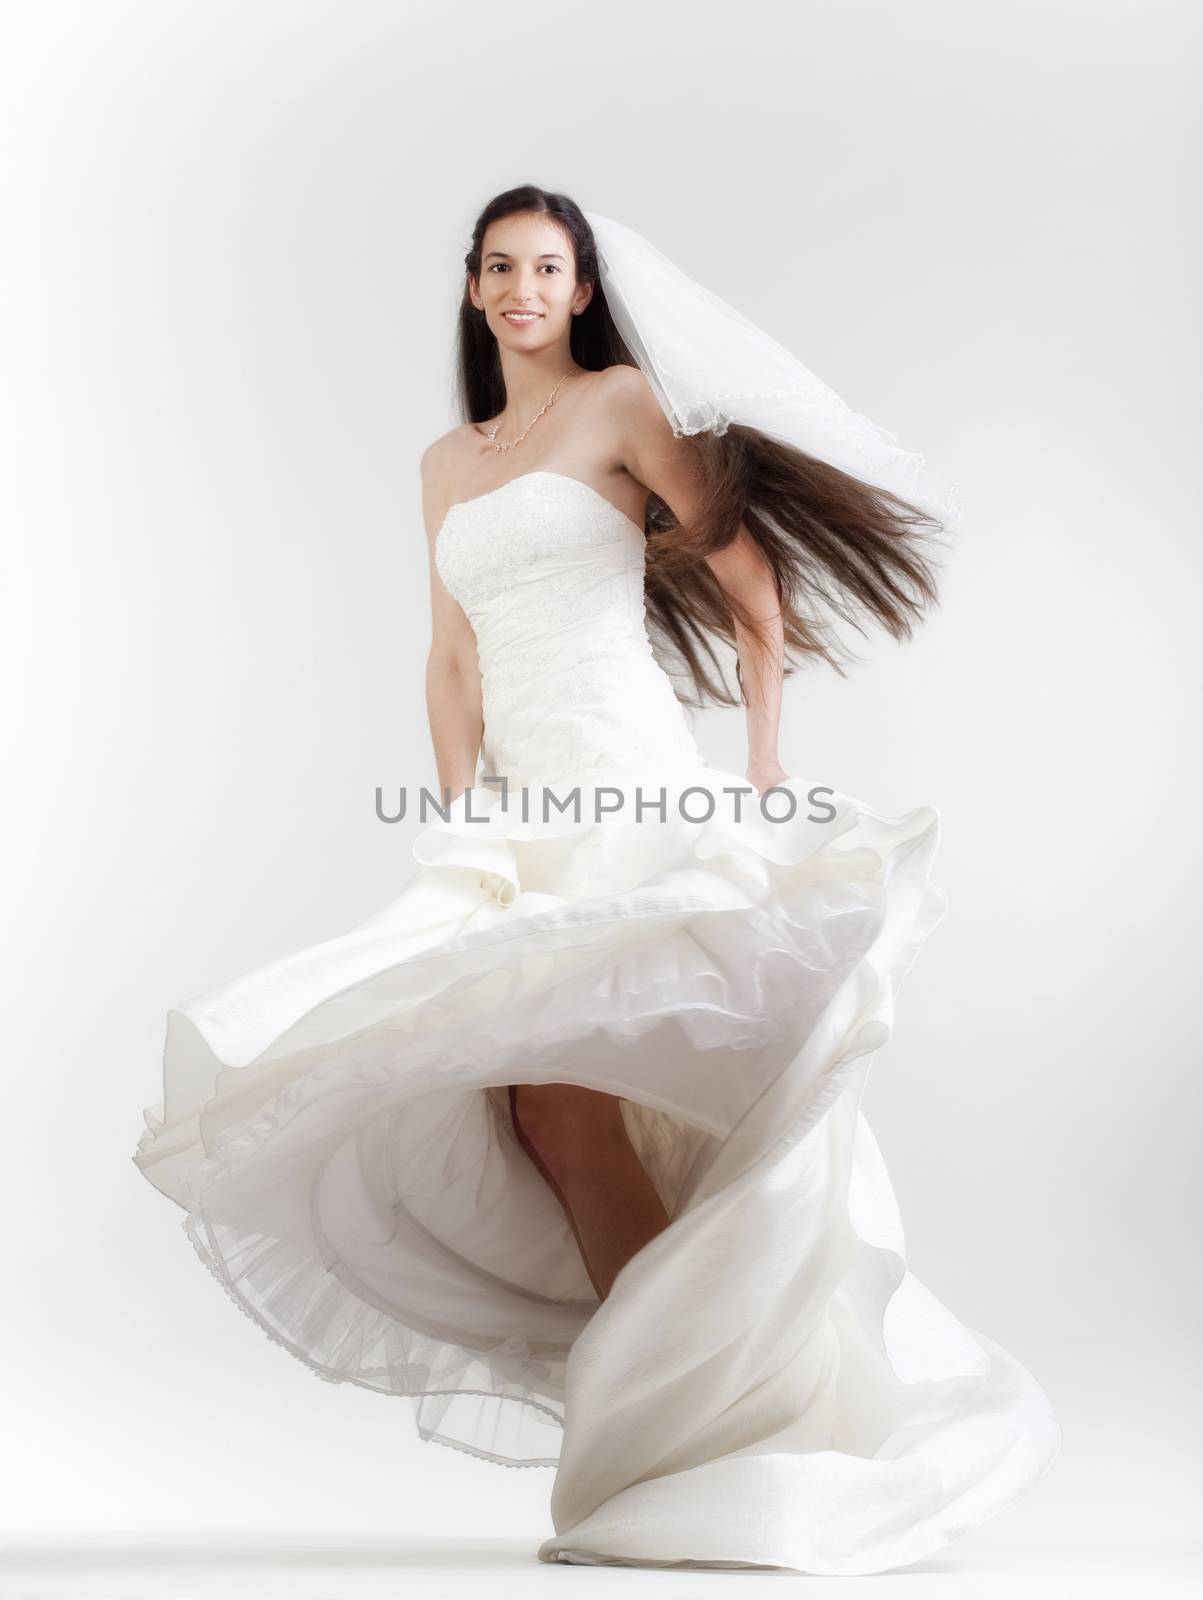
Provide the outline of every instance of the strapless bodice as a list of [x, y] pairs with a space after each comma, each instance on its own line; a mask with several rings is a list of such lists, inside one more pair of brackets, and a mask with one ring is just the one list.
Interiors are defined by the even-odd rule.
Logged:
[[436, 563], [444, 585], [465, 611], [476, 637], [482, 681], [485, 773], [525, 782], [605, 767], [695, 768], [704, 765], [673, 684], [655, 658], [646, 626], [643, 530], [585, 482], [556, 472], [534, 471], [450, 508], [436, 540]]

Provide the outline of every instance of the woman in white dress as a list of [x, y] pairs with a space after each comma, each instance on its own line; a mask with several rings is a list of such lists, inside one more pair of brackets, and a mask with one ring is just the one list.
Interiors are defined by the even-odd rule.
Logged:
[[[438, 785], [449, 805], [414, 841], [419, 871], [364, 925], [170, 1011], [162, 1104], [148, 1111], [135, 1162], [178, 1205], [197, 1253], [244, 1313], [323, 1378], [412, 1398], [420, 1434], [500, 1464], [555, 1467], [546, 1561], [874, 1572], [916, 1561], [992, 1515], [1042, 1475], [1060, 1448], [1057, 1421], [1039, 1385], [1007, 1351], [964, 1326], [908, 1272], [894, 1193], [860, 1105], [870, 1060], [889, 1035], [894, 995], [946, 902], [929, 877], [939, 818], [929, 806], [890, 819], [825, 784], [785, 774], [777, 754], [782, 682], [804, 660], [840, 664], [825, 611], [905, 637], [937, 592], [924, 541], [953, 520], [952, 492], [763, 335], [626, 229], [532, 185], [495, 197], [474, 227], [460, 320], [461, 426], [433, 443], [420, 463], [433, 610], [427, 693]], [[749, 749], [743, 774], [706, 765], [682, 703], [741, 705]], [[716, 643], [734, 653], [736, 690], [723, 680]]]

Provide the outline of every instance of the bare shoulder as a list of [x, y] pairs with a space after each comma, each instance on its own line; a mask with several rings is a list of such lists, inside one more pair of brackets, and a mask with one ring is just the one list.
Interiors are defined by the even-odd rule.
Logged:
[[623, 363], [617, 363], [606, 368], [601, 375], [603, 382], [602, 392], [610, 405], [622, 408], [640, 408], [656, 401], [649, 379], [639, 367]]
[[440, 477], [453, 465], [463, 447], [467, 424], [459, 424], [438, 437], [427, 446], [420, 459], [420, 467], [424, 479]]
[[607, 367], [602, 375], [603, 381], [599, 391], [608, 419], [615, 434], [621, 438], [631, 436], [663, 416], [653, 388], [647, 377], [639, 367], [621, 363]]
[[[674, 430], [652, 384], [641, 368], [623, 363], [606, 369], [605, 400], [605, 434], [611, 445], [615, 464], [638, 482], [665, 498], [665, 462], [672, 466], [681, 461], [681, 447], [674, 437]], [[678, 499], [681, 493], [678, 472], [669, 474]]]
[[456, 487], [470, 425], [465, 423], [455, 426], [429, 444], [420, 458], [420, 472], [424, 498], [436, 516], [456, 498]]
[[638, 366], [622, 362], [618, 362], [606, 367], [600, 375], [604, 380], [608, 392], [614, 395], [636, 395], [644, 389], [650, 390], [646, 376]]
[[652, 423], [659, 410], [652, 389], [643, 373], [638, 367], [617, 363], [595, 372], [588, 401], [589, 431], [602, 447], [612, 469], [627, 469], [632, 442]]
[[419, 464], [421, 497], [424, 521], [432, 559], [435, 538], [453, 498], [454, 470], [453, 466], [458, 428], [453, 428], [430, 443], [422, 453]]

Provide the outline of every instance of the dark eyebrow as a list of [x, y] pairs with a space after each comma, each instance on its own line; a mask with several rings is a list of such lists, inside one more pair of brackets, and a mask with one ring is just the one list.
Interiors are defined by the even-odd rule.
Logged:
[[[542, 260], [545, 259], [557, 259], [562, 261], [566, 260], [563, 256], [556, 253], [545, 253], [534, 259]], [[512, 259], [507, 253], [495, 250], [487, 253], [484, 259], [487, 260], [494, 256], [503, 257], [507, 259]]]

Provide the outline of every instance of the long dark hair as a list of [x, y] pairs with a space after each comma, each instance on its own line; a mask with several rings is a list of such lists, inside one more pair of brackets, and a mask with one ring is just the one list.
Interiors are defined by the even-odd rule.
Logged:
[[[760, 626], [720, 585], [704, 559], [732, 543], [742, 522], [767, 559], [777, 584], [785, 645], [784, 675], [817, 656], [846, 676], [824, 607], [866, 636], [861, 616], [882, 626], [894, 639], [908, 639], [926, 606], [938, 604], [934, 565], [922, 547], [939, 533], [941, 523], [912, 504], [751, 427], [732, 423], [721, 436], [706, 431], [681, 440], [695, 453], [700, 500], [687, 525], [654, 492], [649, 495], [646, 519], [646, 614], [652, 646], [667, 671], [693, 691], [678, 695], [692, 705], [743, 705], [745, 697], [738, 657], [735, 665], [738, 695], [728, 687], [714, 648], [715, 637], [736, 648], [736, 618], [756, 640], [764, 638]], [[497, 195], [480, 211], [463, 264], [479, 284], [484, 236], [490, 223], [516, 213], [542, 213], [556, 220], [573, 243], [577, 282], [595, 285], [588, 307], [571, 319], [570, 352], [580, 367], [595, 371], [617, 364], [637, 365], [615, 326], [599, 277], [596, 242], [581, 208], [567, 196], [525, 184]], [[466, 282], [458, 319], [457, 400], [464, 421], [483, 422], [503, 411], [507, 400], [497, 341], [482, 312], [472, 304]]]

